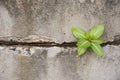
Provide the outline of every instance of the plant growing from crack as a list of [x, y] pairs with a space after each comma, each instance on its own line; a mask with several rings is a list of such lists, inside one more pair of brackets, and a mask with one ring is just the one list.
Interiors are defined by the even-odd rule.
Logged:
[[77, 44], [76, 44], [78, 48], [78, 56], [80, 56], [84, 54], [87, 49], [88, 48], [92, 49], [98, 56], [103, 56], [104, 54], [101, 46], [99, 45], [101, 44], [105, 41], [101, 38], [100, 38], [104, 31], [104, 25], [102, 24], [98, 24], [100, 25], [95, 25], [89, 32], [85, 32], [83, 29], [75, 27], [71, 27], [73, 28], [71, 29], [74, 36], [75, 37], [78, 39]]

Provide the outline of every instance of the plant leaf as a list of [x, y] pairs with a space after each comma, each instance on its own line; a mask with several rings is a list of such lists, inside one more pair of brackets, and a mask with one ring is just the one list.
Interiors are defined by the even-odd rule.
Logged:
[[96, 25], [91, 29], [90, 33], [89, 33], [92, 39], [97, 39], [103, 34], [104, 30], [104, 25], [102, 24], [98, 25]]
[[86, 48], [78, 48], [78, 56], [80, 56], [84, 54], [86, 50]]
[[86, 33], [86, 37], [87, 39], [91, 39], [91, 37], [89, 33]]
[[99, 56], [103, 56], [104, 54], [102, 49], [100, 45], [99, 44], [91, 43], [91, 47], [94, 52]]
[[82, 29], [76, 27], [72, 27], [72, 29], [71, 29], [73, 34], [77, 39], [86, 38], [85, 34], [87, 33]]
[[80, 48], [86, 48], [90, 46], [90, 42], [84, 39], [80, 39], [79, 41], [78, 39], [77, 46]]
[[105, 41], [102, 39], [95, 39], [97, 40], [92, 40], [92, 42], [97, 44], [101, 44]]

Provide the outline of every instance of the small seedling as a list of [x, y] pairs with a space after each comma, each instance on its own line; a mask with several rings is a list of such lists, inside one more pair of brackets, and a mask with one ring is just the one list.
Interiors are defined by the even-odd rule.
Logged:
[[104, 54], [102, 48], [100, 44], [101, 44], [105, 41], [101, 38], [100, 38], [104, 31], [104, 25], [102, 24], [98, 25], [96, 25], [89, 31], [91, 32], [85, 32], [83, 29], [75, 27], [72, 27], [72, 32], [75, 38], [76, 37], [78, 39], [77, 44], [76, 44], [78, 48], [78, 56], [80, 56], [84, 54], [87, 49], [88, 48], [92, 49], [98, 56], [103, 56]]

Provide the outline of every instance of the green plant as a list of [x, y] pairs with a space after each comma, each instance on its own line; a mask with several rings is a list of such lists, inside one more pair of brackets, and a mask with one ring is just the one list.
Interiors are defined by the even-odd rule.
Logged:
[[102, 24], [98, 24], [100, 25], [95, 25], [89, 32], [85, 32], [83, 29], [75, 27], [71, 27], [73, 28], [71, 29], [74, 36], [75, 37], [78, 39], [77, 44], [76, 44], [78, 48], [78, 56], [80, 56], [84, 54], [87, 49], [88, 48], [92, 49], [98, 56], [103, 56], [104, 54], [102, 49], [100, 45], [101, 44], [105, 41], [101, 38], [99, 37], [103, 34], [104, 30], [104, 25]]

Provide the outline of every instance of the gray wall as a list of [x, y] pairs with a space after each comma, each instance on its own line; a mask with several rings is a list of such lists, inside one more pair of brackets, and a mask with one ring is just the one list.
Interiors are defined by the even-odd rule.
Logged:
[[[8, 41], [13, 40], [21, 42], [33, 42], [50, 41], [58, 43], [68, 42], [72, 42], [76, 41], [71, 32], [71, 27], [76, 26], [84, 29], [87, 31], [96, 24], [102, 23], [105, 24], [105, 31], [102, 37], [105, 39], [105, 42], [112, 41], [120, 40], [120, 0], [0, 0], [0, 40]], [[34, 47], [28, 46], [0, 46], [0, 80], [120, 80], [120, 52], [120, 45], [109, 45], [109, 44], [103, 47], [105, 53], [104, 57], [98, 57], [93, 53], [89, 51], [84, 55], [80, 57], [77, 57], [77, 48], [73, 47], [65, 47], [67, 48], [61, 47], [38, 47], [32, 46]]]

